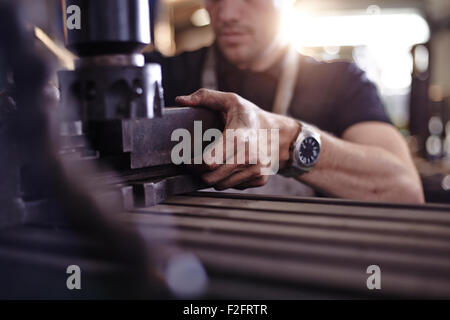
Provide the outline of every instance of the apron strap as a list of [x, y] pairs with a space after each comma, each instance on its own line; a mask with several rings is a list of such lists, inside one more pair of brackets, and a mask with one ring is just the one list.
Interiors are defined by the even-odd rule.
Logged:
[[297, 82], [297, 78], [300, 62], [300, 55], [298, 54], [293, 46], [289, 46], [288, 50], [283, 61], [282, 69], [278, 83], [274, 101], [273, 106], [272, 112], [277, 114], [286, 115], [294, 95], [295, 91], [295, 87]]
[[[299, 67], [300, 57], [293, 46], [290, 46], [283, 60], [281, 72], [276, 91], [272, 112], [279, 114], [286, 115], [294, 94]], [[218, 84], [216, 72], [216, 62], [214, 49], [211, 45], [206, 54], [206, 59], [202, 75], [202, 87], [213, 90], [218, 90]]]
[[218, 83], [216, 73], [216, 62], [214, 48], [211, 46], [207, 51], [205, 64], [203, 69], [201, 85], [204, 88], [214, 90], [218, 90]]

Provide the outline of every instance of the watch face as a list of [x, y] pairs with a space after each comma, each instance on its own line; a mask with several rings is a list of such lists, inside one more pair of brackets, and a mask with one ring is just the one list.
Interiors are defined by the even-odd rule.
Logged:
[[319, 157], [320, 151], [320, 145], [318, 141], [314, 138], [312, 137], [306, 137], [302, 142], [299, 149], [299, 157], [301, 164], [307, 167], [312, 166], [317, 162]]

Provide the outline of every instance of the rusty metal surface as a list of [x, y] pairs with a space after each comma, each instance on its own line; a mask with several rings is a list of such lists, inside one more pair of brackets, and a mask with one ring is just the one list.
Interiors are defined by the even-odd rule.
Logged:
[[179, 129], [186, 129], [192, 137], [194, 134], [194, 121], [201, 121], [203, 130], [211, 128], [223, 129], [223, 122], [219, 115], [213, 112], [203, 108], [170, 107], [164, 109], [161, 118], [147, 119], [124, 120], [97, 122], [91, 122], [87, 124], [87, 128], [93, 148], [99, 150], [101, 157], [116, 157], [116, 159], [123, 159], [119, 166], [121, 170], [137, 169], [172, 164], [171, 157], [171, 150], [179, 141], [172, 141], [171, 137], [174, 130]]

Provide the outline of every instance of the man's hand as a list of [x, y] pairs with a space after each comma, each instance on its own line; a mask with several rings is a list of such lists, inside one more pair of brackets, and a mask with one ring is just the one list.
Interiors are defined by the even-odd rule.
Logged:
[[[405, 141], [392, 125], [376, 122], [362, 122], [348, 128], [340, 139], [320, 130], [322, 149], [320, 158], [313, 170], [296, 178], [324, 193], [339, 197], [362, 200], [415, 203], [423, 203], [424, 199], [421, 183], [408, 151]], [[298, 135], [300, 127], [296, 121], [287, 117], [267, 112], [235, 94], [202, 89], [189, 96], [178, 97], [176, 102], [186, 106], [201, 106], [222, 112], [225, 122], [225, 130], [218, 142], [225, 143], [222, 160], [227, 161], [226, 156], [231, 154], [232, 164], [216, 164], [205, 160], [209, 171], [202, 176], [206, 182], [220, 190], [232, 187], [240, 189], [261, 186], [268, 182], [269, 176], [261, 174], [262, 165], [257, 154], [258, 161], [253, 163], [256, 154], [246, 154], [244, 164], [239, 164], [236, 160], [239, 156], [239, 152], [234, 146], [252, 139], [256, 136], [259, 129], [279, 129], [279, 169], [283, 169], [290, 157], [289, 147]], [[236, 129], [238, 143], [227, 143], [227, 129]], [[226, 151], [232, 144], [234, 149]], [[273, 143], [268, 139], [267, 144]]]
[[[242, 189], [262, 186], [266, 184], [270, 176], [262, 174], [262, 169], [277, 166], [282, 169], [289, 159], [289, 147], [298, 134], [299, 126], [297, 122], [290, 118], [266, 112], [251, 102], [233, 93], [227, 93], [205, 89], [201, 89], [190, 95], [177, 97], [176, 102], [185, 106], [196, 106], [205, 107], [222, 113], [225, 123], [224, 132], [217, 143], [222, 145], [223, 154], [221, 163], [214, 162], [214, 159], [209, 159], [204, 155], [207, 171], [202, 177], [205, 182], [219, 190], [230, 188]], [[249, 148], [249, 145], [257, 146], [256, 138], [260, 129], [266, 129], [267, 135], [266, 146], [270, 153], [272, 143], [278, 143], [271, 140], [270, 130], [279, 129], [279, 153], [277, 157], [278, 163], [271, 163], [263, 162], [256, 148]], [[229, 133], [234, 132], [235, 138]], [[238, 161], [242, 157], [245, 161]], [[247, 146], [240, 149], [239, 146]]]

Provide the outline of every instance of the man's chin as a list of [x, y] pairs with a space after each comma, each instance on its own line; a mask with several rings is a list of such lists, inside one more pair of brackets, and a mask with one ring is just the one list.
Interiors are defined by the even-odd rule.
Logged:
[[246, 64], [249, 60], [249, 55], [250, 57], [249, 50], [243, 45], [221, 45], [219, 46], [224, 56], [229, 62], [233, 64], [238, 65]]

